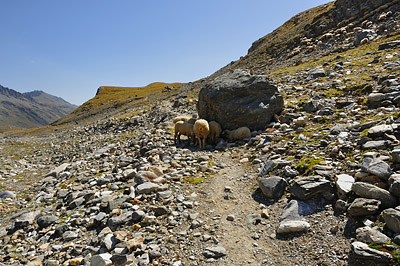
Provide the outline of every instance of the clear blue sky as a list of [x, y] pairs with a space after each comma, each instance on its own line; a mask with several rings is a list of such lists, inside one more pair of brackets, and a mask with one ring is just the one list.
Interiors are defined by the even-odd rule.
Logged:
[[213, 73], [230, 62], [246, 54], [248, 49], [254, 41], [271, 32], [297, 13], [331, 1], [325, 0], [284, 0], [278, 1], [256, 0], [203, 0], [199, 1], [181, 0], [16, 0], [0, 0], [1, 21], [0, 26], [0, 85], [22, 92], [41, 90], [78, 105], [94, 97], [98, 87], [103, 85], [114, 86], [144, 86], [155, 81], [170, 82], [186, 82], [198, 80]]

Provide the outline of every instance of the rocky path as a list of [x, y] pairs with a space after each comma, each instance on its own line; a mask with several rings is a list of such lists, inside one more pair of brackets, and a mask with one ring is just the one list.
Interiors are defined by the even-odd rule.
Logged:
[[[231, 152], [225, 152], [220, 155], [218, 159], [222, 164], [226, 165], [217, 175], [213, 176], [201, 190], [200, 205], [198, 210], [201, 218], [210, 227], [214, 234], [216, 244], [220, 245], [226, 249], [227, 257], [215, 264], [222, 265], [230, 264], [245, 265], [255, 263], [257, 254], [266, 251], [256, 243], [251, 227], [255, 220], [259, 219], [261, 211], [258, 204], [252, 197], [252, 192], [254, 181], [254, 171], [245, 162], [243, 166], [237, 158], [231, 159]], [[254, 218], [251, 214], [256, 213]]]

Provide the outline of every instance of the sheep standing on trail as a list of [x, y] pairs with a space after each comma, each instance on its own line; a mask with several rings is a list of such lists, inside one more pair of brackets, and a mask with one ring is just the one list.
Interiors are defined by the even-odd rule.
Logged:
[[240, 128], [233, 130], [224, 130], [222, 134], [225, 139], [226, 137], [229, 141], [240, 140], [241, 140], [245, 138], [249, 138], [251, 137], [251, 133], [249, 128], [247, 127], [240, 127]]
[[209, 133], [209, 125], [207, 121], [203, 119], [200, 119], [196, 121], [193, 127], [193, 130], [196, 137], [199, 143], [199, 148], [201, 149], [205, 147], [205, 141]]
[[211, 121], [210, 123], [209, 121], [209, 136], [211, 143], [215, 145], [222, 131], [222, 129], [219, 123], [215, 121]]
[[176, 144], [176, 140], [177, 138], [179, 143], [180, 141], [180, 136], [183, 135], [187, 136], [188, 137], [189, 145], [193, 137], [193, 124], [188, 123], [183, 121], [177, 121], [175, 124], [175, 131], [174, 140]]

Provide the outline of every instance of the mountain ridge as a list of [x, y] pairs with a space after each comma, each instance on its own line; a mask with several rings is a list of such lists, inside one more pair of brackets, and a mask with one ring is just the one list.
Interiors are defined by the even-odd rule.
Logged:
[[39, 90], [25, 93], [21, 93], [12, 89], [0, 85], [0, 123], [2, 127], [17, 128], [32, 128], [44, 126], [72, 112], [77, 106], [69, 103], [61, 98], [56, 96], [54, 96]]

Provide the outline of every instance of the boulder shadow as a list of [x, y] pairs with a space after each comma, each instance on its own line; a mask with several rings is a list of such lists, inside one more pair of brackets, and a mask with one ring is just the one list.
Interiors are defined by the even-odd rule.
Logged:
[[260, 188], [257, 188], [251, 195], [254, 201], [255, 200], [257, 202], [266, 206], [270, 206], [278, 202], [279, 199], [270, 199], [266, 197], [265, 196], [262, 192]]

